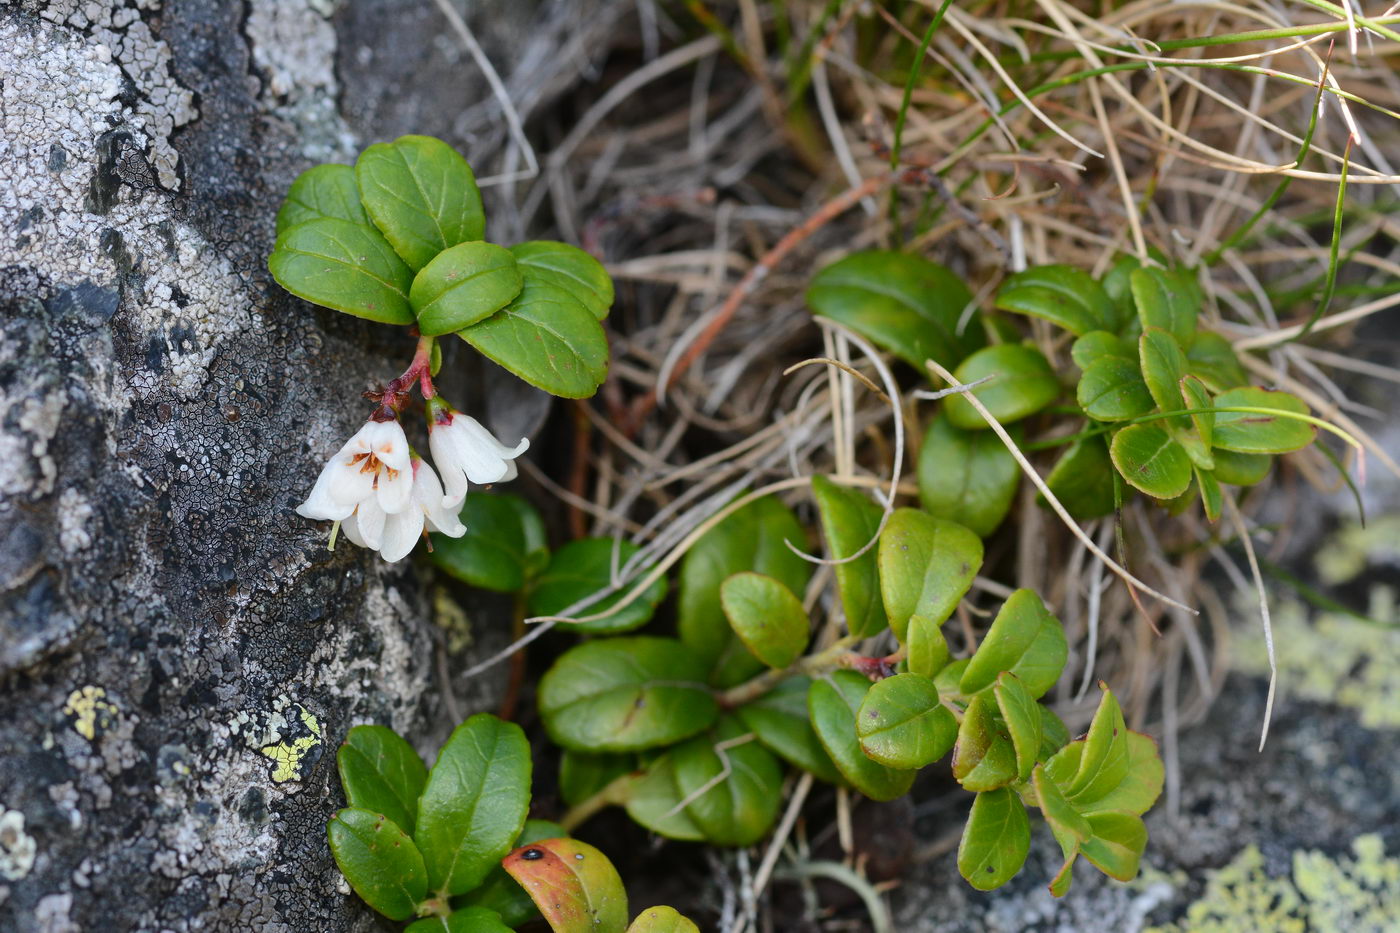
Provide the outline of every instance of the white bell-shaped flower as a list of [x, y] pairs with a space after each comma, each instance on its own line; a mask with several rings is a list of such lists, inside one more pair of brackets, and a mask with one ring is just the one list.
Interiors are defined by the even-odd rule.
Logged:
[[444, 507], [453, 509], [465, 500], [469, 483], [483, 485], [515, 479], [517, 472], [515, 460], [528, 449], [529, 439], [522, 439], [513, 449], [501, 443], [476, 420], [441, 403], [430, 414], [429, 444], [434, 463], [441, 472], [445, 488]]
[[382, 514], [395, 514], [403, 511], [410, 502], [413, 480], [410, 470], [410, 449], [404, 432], [397, 420], [367, 422], [329, 461], [320, 474], [307, 500], [297, 507], [296, 512], [310, 519], [341, 521], [348, 519], [363, 503], [373, 503]]
[[454, 538], [462, 536], [466, 530], [455, 509], [443, 506], [443, 488], [438, 477], [430, 465], [413, 454], [411, 494], [409, 506], [396, 513], [387, 514], [374, 499], [362, 502], [355, 512], [343, 521], [342, 528], [348, 538], [357, 545], [378, 551], [384, 560], [394, 563], [409, 554], [420, 538], [425, 528]]

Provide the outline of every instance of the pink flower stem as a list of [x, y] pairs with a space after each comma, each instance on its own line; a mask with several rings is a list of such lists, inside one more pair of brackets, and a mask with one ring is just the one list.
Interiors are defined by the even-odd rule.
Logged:
[[371, 415], [371, 419], [377, 421], [395, 420], [408, 401], [412, 387], [416, 382], [425, 400], [436, 397], [436, 390], [431, 375], [431, 363], [435, 337], [419, 335], [414, 357], [408, 368], [399, 376], [388, 383], [383, 390], [380, 408]]

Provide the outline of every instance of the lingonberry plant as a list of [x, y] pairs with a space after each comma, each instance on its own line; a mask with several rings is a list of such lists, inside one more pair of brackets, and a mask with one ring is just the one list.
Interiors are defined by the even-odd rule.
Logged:
[[[306, 518], [335, 521], [351, 541], [395, 562], [409, 553], [427, 529], [455, 539], [467, 531], [458, 516], [470, 484], [487, 485], [512, 479], [529, 440], [508, 447], [438, 394], [433, 379], [442, 363], [438, 339], [452, 333], [516, 376], [556, 396], [585, 397], [594, 393], [608, 373], [608, 345], [600, 323], [611, 307], [614, 287], [601, 264], [580, 249], [553, 241], [531, 241], [507, 248], [485, 241], [485, 215], [473, 172], [461, 155], [439, 139], [406, 135], [393, 142], [372, 145], [361, 153], [354, 167], [326, 163], [304, 172], [293, 184], [276, 218], [277, 238], [268, 266], [277, 282], [294, 294], [320, 305], [374, 321], [412, 328], [419, 340], [409, 368], [370, 397], [377, 403], [364, 426], [329, 460], [299, 511]], [[434, 469], [411, 448], [400, 420], [416, 388], [422, 396]]]

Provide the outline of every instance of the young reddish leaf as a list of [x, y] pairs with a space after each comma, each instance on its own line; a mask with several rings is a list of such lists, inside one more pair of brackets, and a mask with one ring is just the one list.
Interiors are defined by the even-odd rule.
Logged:
[[919, 510], [905, 508], [894, 511], [880, 537], [878, 557], [881, 590], [887, 616], [897, 638], [904, 640], [911, 615], [919, 615], [940, 624], [950, 616], [970, 587], [983, 560], [983, 545], [980, 538], [962, 525], [933, 517]]
[[975, 798], [959, 846], [957, 860], [959, 872], [974, 888], [985, 891], [995, 889], [1010, 880], [1020, 870], [1028, 854], [1030, 841], [1029, 822], [1025, 809], [1017, 795], [1008, 787], [979, 793]]
[[626, 895], [620, 877], [611, 862], [596, 848], [578, 840], [563, 838], [538, 841], [516, 849], [504, 858], [502, 864], [532, 898], [555, 933], [597, 933], [626, 930], [628, 913]]
[[857, 733], [863, 753], [878, 763], [897, 769], [918, 769], [941, 759], [951, 748], [957, 736], [958, 724], [951, 712], [941, 703], [936, 686], [928, 677], [914, 673], [902, 673], [876, 682], [865, 696], [856, 717]]
[[745, 572], [727, 577], [720, 587], [721, 604], [733, 630], [752, 654], [771, 668], [785, 669], [800, 657], [808, 642], [810, 622], [801, 600], [779, 580], [762, 574]]
[[423, 858], [413, 840], [404, 831], [385, 816], [354, 808], [345, 808], [336, 813], [328, 825], [329, 844], [336, 863], [348, 883], [373, 909], [393, 920], [407, 920], [427, 894], [427, 876]]
[[960, 684], [960, 693], [970, 696], [992, 685], [1002, 671], [1009, 671], [1016, 675], [1032, 698], [1039, 698], [1057, 681], [1067, 658], [1068, 648], [1061, 624], [1045, 607], [1039, 596], [1029, 589], [1019, 589], [1007, 599], [964, 672]]
[[659, 906], [644, 910], [635, 918], [627, 933], [699, 933], [698, 926], [669, 906]]
[[[1026, 417], [1049, 405], [1061, 393], [1057, 377], [1042, 353], [1033, 347], [1009, 343], [986, 347], [970, 356], [953, 372], [959, 383], [967, 384], [991, 375], [991, 380], [973, 390], [979, 400], [1000, 423], [1008, 424]], [[991, 427], [983, 417], [960, 392], [944, 399], [944, 414], [950, 424], [958, 428], [977, 430]]]
[[906, 793], [913, 784], [915, 771], [891, 769], [871, 760], [861, 749], [856, 729], [856, 715], [871, 685], [867, 679], [853, 671], [837, 670], [826, 678], [813, 680], [808, 695], [808, 704], [813, 728], [836, 766], [857, 790], [874, 800], [892, 800]]
[[998, 721], [994, 715], [995, 701], [985, 693], [974, 697], [964, 713], [954, 750], [952, 765], [953, 775], [965, 789], [973, 791], [988, 791], [1007, 785], [1017, 778], [1015, 751], [1004, 724]]
[[949, 650], [939, 624], [919, 615], [915, 615], [910, 618], [906, 632], [905, 644], [907, 651], [906, 660], [908, 672], [932, 678], [946, 666], [949, 660]]
[[[533, 901], [501, 865], [496, 864], [480, 885], [454, 901], [462, 908], [476, 908], [491, 912], [508, 928], [520, 926], [540, 915]], [[539, 819], [528, 819], [514, 843], [516, 848], [539, 840], [565, 837], [569, 834], [559, 824]], [[451, 916], [456, 917], [464, 911], [458, 910]], [[486, 927], [491, 933], [495, 933], [494, 928]]]
[[859, 637], [869, 637], [883, 630], [888, 624], [880, 592], [876, 547], [869, 547], [858, 557], [850, 558], [867, 545], [880, 529], [883, 511], [861, 491], [840, 486], [825, 476], [815, 475], [811, 484], [831, 558], [840, 561], [834, 569], [847, 627], [850, 633]]

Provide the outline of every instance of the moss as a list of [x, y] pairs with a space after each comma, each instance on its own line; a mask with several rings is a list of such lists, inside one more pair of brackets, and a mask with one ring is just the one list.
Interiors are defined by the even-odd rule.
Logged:
[[1148, 929], [1145, 933], [1229, 933], [1245, 930], [1267, 930], [1276, 933], [1359, 933], [1400, 929], [1400, 859], [1386, 857], [1381, 837], [1368, 833], [1353, 840], [1351, 858], [1344, 855], [1334, 859], [1319, 851], [1301, 850], [1294, 853], [1291, 876], [1269, 878], [1259, 849], [1250, 844], [1231, 863], [1209, 874], [1205, 894], [1189, 907], [1178, 923]]

